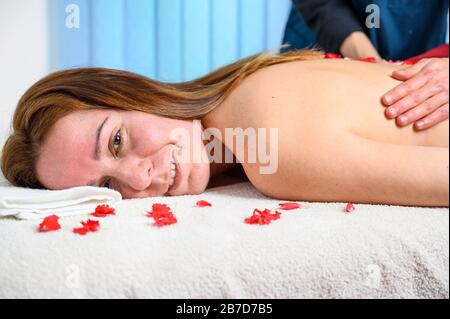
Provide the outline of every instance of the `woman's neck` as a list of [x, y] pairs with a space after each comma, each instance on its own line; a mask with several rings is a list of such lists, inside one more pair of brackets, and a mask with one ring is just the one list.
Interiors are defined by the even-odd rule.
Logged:
[[[214, 156], [214, 150], [212, 155], [208, 153], [208, 155], [210, 163], [210, 176], [211, 178], [227, 171], [234, 168], [239, 165], [240, 165], [237, 161], [236, 157], [233, 154], [233, 161], [232, 163], [226, 162], [225, 157], [225, 152], [229, 151], [223, 143], [221, 143], [222, 151], [222, 158], [220, 159]], [[211, 141], [206, 140], [202, 140], [205, 145], [209, 143]]]
[[[232, 162], [226, 161], [226, 153], [230, 153], [232, 154], [230, 150], [226, 147], [222, 140], [220, 141], [221, 145], [221, 159], [214, 155], [215, 150], [214, 147], [211, 155], [208, 151], [208, 155], [210, 162], [210, 176], [211, 178], [215, 176], [219, 175], [236, 167], [240, 165], [237, 160], [234, 154], [232, 156], [233, 160]], [[211, 121], [211, 118], [207, 116], [212, 113], [211, 112], [202, 119], [202, 132], [206, 129], [210, 129], [214, 128], [210, 125], [215, 121]], [[210, 140], [203, 140], [204, 145], [206, 145], [212, 141]], [[209, 124], [207, 127], [205, 123]], [[214, 136], [213, 139], [217, 139]], [[220, 129], [218, 127], [215, 128]]]

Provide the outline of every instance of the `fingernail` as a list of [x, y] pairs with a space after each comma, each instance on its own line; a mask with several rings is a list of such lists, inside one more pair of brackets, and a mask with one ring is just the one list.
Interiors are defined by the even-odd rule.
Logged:
[[420, 120], [416, 122], [416, 125], [418, 128], [422, 128], [424, 126], [425, 122], [422, 120]]
[[389, 95], [385, 95], [384, 98], [385, 103], [387, 104], [391, 104], [392, 100], [392, 97]]
[[402, 115], [400, 116], [399, 116], [398, 120], [403, 124], [407, 122], [408, 117], [406, 115]]
[[397, 110], [396, 109], [391, 107], [392, 108], [388, 108], [387, 112], [388, 112], [390, 116], [395, 117], [396, 117], [397, 113]]

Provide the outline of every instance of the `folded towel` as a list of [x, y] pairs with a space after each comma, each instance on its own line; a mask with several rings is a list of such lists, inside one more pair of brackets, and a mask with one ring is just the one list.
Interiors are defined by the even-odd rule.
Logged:
[[65, 216], [87, 214], [94, 211], [97, 205], [107, 204], [112, 207], [122, 199], [121, 194], [118, 192], [110, 189], [90, 186], [82, 186], [61, 190], [54, 190], [36, 189], [8, 186], [0, 186], [0, 216], [14, 216], [20, 219], [39, 219], [54, 214], [58, 216]]

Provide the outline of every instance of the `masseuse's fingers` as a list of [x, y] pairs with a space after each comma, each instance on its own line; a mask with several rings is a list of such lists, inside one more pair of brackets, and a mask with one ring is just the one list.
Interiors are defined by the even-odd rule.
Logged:
[[[393, 103], [389, 101], [391, 104], [386, 110], [386, 117], [391, 118], [398, 117], [396, 123], [401, 126], [409, 124], [418, 119], [426, 116], [425, 111], [433, 112], [442, 106], [448, 103], [449, 99], [448, 68], [449, 62], [448, 58], [440, 58], [438, 59], [428, 59], [417, 64], [416, 66], [405, 69], [403, 73], [403, 79], [410, 78], [389, 92], [383, 98], [389, 100], [394, 95], [397, 100]], [[417, 124], [417, 128], [423, 128], [432, 126], [448, 118], [444, 113], [439, 116], [433, 115], [433, 121], [427, 121], [427, 125], [421, 122], [422, 125]], [[418, 73], [414, 74], [420, 66], [422, 68]], [[409, 115], [403, 114], [409, 110]], [[399, 100], [398, 96], [403, 96]], [[432, 97], [439, 96], [436, 98]]]
[[418, 91], [427, 84], [430, 79], [428, 76], [418, 76], [420, 77], [415, 77], [407, 81], [400, 84], [387, 93], [387, 96], [394, 96], [387, 98], [385, 94], [385, 96], [383, 96], [383, 100], [395, 101], [386, 109], [386, 114], [389, 118], [393, 118], [412, 108], [418, 104], [423, 102], [428, 96], [423, 92]]
[[[435, 95], [436, 95], [441, 91], [438, 87], [432, 83], [429, 83], [417, 89], [412, 93], [406, 96], [399, 101], [393, 105], [386, 109], [386, 116], [390, 118], [397, 117], [397, 123], [400, 125], [405, 125], [409, 123], [402, 123], [407, 119], [403, 115], [406, 111], [415, 109]], [[433, 111], [444, 103], [440, 103], [439, 105], [433, 105], [434, 108], [430, 111]]]
[[423, 59], [416, 64], [393, 72], [392, 75], [395, 79], [400, 80], [405, 82], [397, 86], [389, 91], [382, 97], [382, 101], [384, 105], [388, 106], [392, 105], [404, 97], [421, 87], [433, 77], [436, 70], [436, 63], [431, 64], [429, 59]]
[[413, 65], [410, 65], [404, 68], [397, 70], [392, 73], [393, 78], [397, 79], [398, 80], [405, 81], [409, 79], [421, 71], [424, 67], [424, 66], [428, 64], [433, 59], [423, 59]]
[[424, 118], [418, 121], [414, 124], [414, 128], [417, 130], [423, 130], [431, 127], [449, 118], [449, 105], [448, 103], [443, 106], [439, 108]]
[[430, 114], [434, 111], [448, 103], [448, 98], [445, 93], [440, 93], [427, 99], [419, 105], [411, 109], [405, 113], [399, 116], [396, 121], [399, 126], [404, 126], [412, 123], [425, 117]]

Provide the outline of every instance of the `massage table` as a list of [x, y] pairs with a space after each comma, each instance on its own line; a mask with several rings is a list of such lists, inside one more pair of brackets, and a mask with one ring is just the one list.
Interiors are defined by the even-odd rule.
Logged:
[[[449, 298], [449, 208], [427, 208], [356, 204], [353, 213], [345, 212], [346, 203], [328, 203], [300, 202], [303, 208], [285, 211], [278, 209], [280, 200], [271, 199], [258, 192], [248, 181], [206, 189], [205, 194], [121, 200], [116, 207], [114, 216], [96, 218], [86, 214], [59, 218], [61, 229], [49, 232], [38, 232], [39, 220], [19, 220], [13, 217], [0, 218], [0, 298]], [[146, 216], [154, 203], [165, 203], [171, 208], [179, 222], [163, 227], [155, 226], [153, 219]], [[281, 217], [266, 225], [248, 224], [243, 221], [251, 215], [255, 208], [281, 211]], [[72, 230], [88, 218], [100, 220], [100, 230], [83, 235], [75, 234]], [[207, 200], [212, 207], [199, 207], [195, 204], [200, 200]]]

